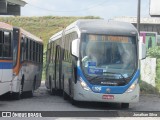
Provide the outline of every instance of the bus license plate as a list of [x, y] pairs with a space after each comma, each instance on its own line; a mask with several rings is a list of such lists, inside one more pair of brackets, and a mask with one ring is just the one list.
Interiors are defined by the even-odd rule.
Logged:
[[103, 94], [102, 99], [113, 100], [114, 98], [114, 96], [112, 95], [104, 95]]

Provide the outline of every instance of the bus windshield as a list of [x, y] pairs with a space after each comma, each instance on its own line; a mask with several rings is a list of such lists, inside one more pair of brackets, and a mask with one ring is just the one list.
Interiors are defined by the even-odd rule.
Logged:
[[105, 35], [85, 34], [86, 35], [82, 35], [81, 52], [81, 63], [82, 69], [85, 74], [85, 75], [89, 76], [90, 80], [92, 80], [98, 76], [101, 77], [110, 77], [118, 80], [123, 78], [123, 79], [131, 77], [136, 69], [137, 65], [137, 58], [136, 41], [136, 37], [119, 36]]

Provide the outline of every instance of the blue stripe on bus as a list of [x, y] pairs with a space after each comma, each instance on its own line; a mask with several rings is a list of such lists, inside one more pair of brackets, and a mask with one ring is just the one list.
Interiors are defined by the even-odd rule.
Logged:
[[100, 87], [101, 87], [101, 89], [100, 93], [105, 94], [106, 94], [106, 89], [109, 88], [110, 88], [111, 92], [110, 94], [123, 94], [131, 85], [135, 80], [139, 78], [140, 74], [140, 70], [137, 70], [135, 73], [135, 74], [132, 79], [127, 85], [123, 86], [106, 86], [94, 85], [90, 84], [83, 74], [81, 69], [82, 68], [78, 67], [78, 72], [77, 70], [78, 74], [77, 72], [78, 76], [79, 76], [85, 81], [92, 91], [92, 87], [97, 87], [95, 86]]
[[12, 69], [13, 67], [13, 63], [11, 62], [0, 62], [0, 69]]

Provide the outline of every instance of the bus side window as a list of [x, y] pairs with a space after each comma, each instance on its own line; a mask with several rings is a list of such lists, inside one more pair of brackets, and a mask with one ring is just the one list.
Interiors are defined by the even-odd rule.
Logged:
[[35, 42], [35, 61], [37, 64], [37, 44], [39, 43]]
[[39, 49], [40, 43], [38, 43], [37, 50], [37, 55], [38, 53], [37, 58], [37, 63], [39, 63], [39, 59], [40, 53]]
[[40, 63], [43, 63], [43, 45], [41, 45], [41, 49], [40, 53], [41, 51], [40, 59]]
[[51, 61], [49, 62], [53, 63], [53, 48], [54, 50], [53, 45], [53, 41], [51, 44]]
[[30, 40], [30, 60], [33, 61], [33, 42], [34, 41]]
[[34, 43], [36, 42], [32, 41], [32, 60], [34, 63], [34, 57], [35, 59], [34, 52]]
[[0, 57], [2, 57], [3, 53], [2, 55], [3, 43], [3, 33], [4, 32], [0, 31]]
[[35, 50], [36, 54], [36, 59], [35, 57], [36, 61], [35, 59], [36, 63], [38, 63], [37, 59], [38, 60], [37, 58], [38, 54], [38, 44], [37, 42], [35, 46], [37, 47], [35, 47], [36, 51]]
[[26, 51], [27, 38], [25, 36], [24, 40], [24, 44], [23, 42], [24, 46], [23, 45], [24, 49], [24, 54], [23, 52], [24, 56], [23, 60], [26, 60], [26, 53], [27, 49]]
[[61, 53], [60, 48], [58, 48], [58, 60], [60, 60], [60, 57]]
[[39, 58], [38, 59], [39, 63], [41, 63], [41, 59], [40, 61], [41, 55], [41, 45], [39, 43]]
[[66, 39], [64, 42], [64, 61], [66, 61]]
[[56, 47], [56, 61], [59, 60], [59, 49], [57, 44]]
[[30, 46], [30, 39], [28, 39], [28, 58], [29, 62], [31, 60], [30, 57], [31, 59], [30, 54], [30, 49], [31, 51]]
[[33, 41], [32, 51], [33, 53], [33, 60], [35, 63], [35, 41]]
[[11, 33], [9, 32], [4, 32], [4, 41], [3, 45], [4, 43], [3, 48], [3, 57], [12, 57], [11, 50]]
[[48, 63], [50, 63], [51, 57], [51, 48], [50, 47], [51, 43], [49, 43], [48, 46], [48, 61], [49, 59]]
[[56, 55], [56, 44], [57, 43], [53, 42], [53, 47], [54, 45], [53, 50], [53, 63], [55, 61]]
[[21, 57], [21, 62], [23, 62], [24, 58], [24, 37], [22, 37], [21, 40], [21, 44], [20, 49], [21, 47], [20, 51], [21, 49], [20, 54], [21, 52], [21, 56], [20, 59]]
[[66, 45], [67, 55], [66, 58], [68, 63], [69, 61], [69, 35], [67, 35], [67, 39], [66, 42], [67, 42]]
[[35, 42], [34, 47], [34, 53], [35, 55], [34, 62], [36, 62], [37, 55], [36, 52], [36, 48], [37, 42]]
[[40, 46], [39, 52], [40, 50], [39, 60], [40, 64], [41, 62], [42, 50], [42, 46], [40, 44], [39, 48]]
[[26, 60], [28, 60], [28, 38], [26, 38]]
[[41, 44], [39, 44], [38, 53], [39, 51], [38, 62], [41, 63], [42, 63], [43, 50], [41, 49], [43, 49]]
[[32, 42], [29, 38], [29, 59], [31, 62], [31, 42]]
[[56, 52], [56, 43], [54, 41], [54, 60], [55, 62]]
[[[48, 63], [48, 45], [47, 43], [47, 47], [46, 56], [46, 63]], [[38, 44], [38, 46], [39, 46], [39, 45]]]
[[52, 42], [52, 64], [54, 61], [54, 42]]

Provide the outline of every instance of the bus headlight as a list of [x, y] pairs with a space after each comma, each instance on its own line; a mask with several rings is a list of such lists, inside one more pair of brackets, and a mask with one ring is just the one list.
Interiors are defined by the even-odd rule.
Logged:
[[134, 80], [136, 81], [128, 88], [126, 92], [129, 93], [133, 91], [134, 91], [135, 87], [136, 88], [138, 80]]
[[88, 86], [80, 76], [80, 83], [82, 88], [87, 91], [90, 91], [90, 88]]

